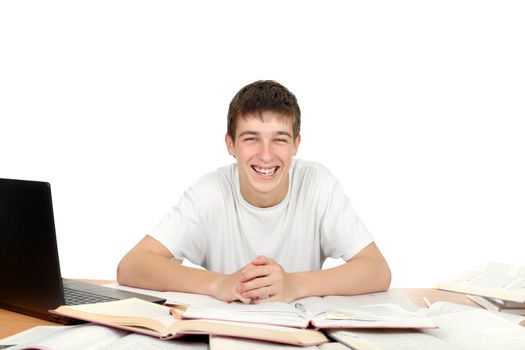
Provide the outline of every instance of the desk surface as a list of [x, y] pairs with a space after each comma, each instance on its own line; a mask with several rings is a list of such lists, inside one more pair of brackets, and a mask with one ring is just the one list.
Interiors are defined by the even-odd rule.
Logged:
[[[4, 338], [35, 326], [44, 325], [58, 325], [58, 324], [32, 317], [17, 313], [2, 309], [0, 309], [0, 339]], [[469, 305], [477, 306], [477, 305], [461, 294], [426, 288], [399, 288], [410, 300], [420, 307], [427, 307], [423, 300], [423, 296], [431, 303], [439, 301], [447, 301]], [[108, 283], [111, 281], [96, 281], [90, 280], [89, 282], [100, 284]]]

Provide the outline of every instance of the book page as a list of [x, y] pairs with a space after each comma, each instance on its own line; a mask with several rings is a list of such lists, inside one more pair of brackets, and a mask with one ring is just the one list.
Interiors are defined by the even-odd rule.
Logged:
[[319, 327], [323, 328], [330, 327], [370, 327], [377, 328], [384, 327], [407, 328], [431, 328], [435, 327], [432, 321], [425, 316], [416, 312], [418, 307], [399, 291], [393, 290], [392, 291], [352, 296], [326, 296], [321, 298], [315, 297], [303, 298], [295, 302], [303, 305], [305, 312], [311, 320], [315, 327]]
[[430, 308], [423, 308], [418, 311], [430, 317], [436, 316], [447, 315], [452, 313], [456, 313], [466, 311], [477, 310], [481, 308], [473, 306], [443, 301], [439, 301], [431, 304]]
[[191, 305], [183, 314], [183, 318], [189, 318], [221, 320], [254, 323], [269, 324], [304, 328], [308, 326], [309, 320], [293, 303], [275, 302], [259, 304], [244, 304], [239, 302], [235, 302], [224, 304], [220, 304], [212, 302], [199, 305]]
[[472, 349], [481, 350], [498, 349], [513, 350], [524, 349], [525, 339], [525, 328], [518, 325], [516, 320], [510, 321], [492, 312], [470, 306], [444, 302], [438, 302], [431, 305], [429, 309], [419, 311], [428, 315], [439, 328], [434, 329], [416, 330], [360, 329], [344, 330], [330, 329], [326, 331], [329, 336], [357, 349], [362, 350], [392, 350], [396, 349], [413, 350], [419, 349], [432, 350], [450, 349], [455, 350], [467, 350]]
[[484, 309], [476, 309], [471, 310], [433, 316], [432, 319], [440, 328], [436, 329], [421, 331], [427, 334], [434, 336], [454, 346], [465, 349], [490, 350], [496, 349], [515, 350], [523, 350], [525, 342], [525, 328], [517, 324], [507, 320]]
[[17, 345], [9, 350], [28, 349], [42, 349], [65, 350], [76, 349], [97, 350], [101, 349], [125, 336], [127, 332], [91, 324], [85, 324], [74, 326], [38, 326], [12, 336], [0, 340], [0, 345]]
[[167, 300], [165, 304], [174, 305], [188, 306], [193, 305], [201, 305], [207, 303], [227, 304], [226, 302], [222, 301], [210, 296], [198, 294], [177, 292], [167, 291], [160, 291], [145, 289], [135, 288], [121, 285], [117, 283], [113, 283], [104, 285], [105, 287], [144, 294], [159, 297]]
[[73, 349], [94, 350], [128, 350], [143, 349], [166, 350], [174, 349], [187, 350], [208, 350], [208, 342], [205, 340], [173, 340], [167, 341], [148, 336], [122, 331], [111, 328], [90, 324], [84, 324], [75, 326], [38, 326], [4, 339], [0, 340], [0, 345], [18, 345], [9, 350], [36, 349], [69, 350]]
[[[443, 315], [465, 311], [479, 310], [479, 308], [472, 306], [459, 304], [448, 302], [441, 301], [433, 303], [429, 309], [422, 309], [421, 312], [426, 315], [430, 317]], [[490, 312], [499, 317], [507, 320], [511, 322], [525, 326], [525, 316], [517, 315], [489, 310], [484, 311]]]
[[[314, 325], [323, 327], [361, 326], [375, 327], [386, 326], [412, 327], [419, 328], [434, 327], [431, 320], [409, 311], [417, 310], [417, 306], [411, 302], [408, 298], [398, 291], [393, 290], [388, 292], [365, 294], [367, 295], [312, 297], [302, 298], [290, 303], [277, 302], [254, 305], [247, 305], [239, 302], [223, 303], [209, 302], [190, 306], [183, 314], [183, 318], [203, 318], [244, 322], [262, 323], [304, 328], [308, 326], [310, 321], [314, 321]], [[350, 313], [353, 315], [353, 322], [348, 322]], [[335, 311], [327, 315], [326, 311]], [[357, 321], [364, 321], [364, 325]], [[387, 317], [389, 322], [385, 323]], [[339, 313], [335, 313], [336, 309]]]
[[521, 267], [492, 262], [481, 265], [477, 269], [465, 272], [451, 280], [439, 283], [436, 288], [464, 293], [489, 297], [521, 303], [525, 302], [525, 267]]
[[86, 312], [91, 314], [133, 318], [145, 318], [155, 320], [159, 322], [167, 329], [177, 320], [170, 314], [171, 307], [160, 305], [135, 298], [121, 300], [108, 302], [70, 306], [65, 308]]
[[163, 340], [148, 336], [132, 333], [131, 333], [104, 347], [95, 349], [98, 350], [135, 350], [139, 349], [156, 350], [208, 350], [208, 341], [203, 339], [189, 340], [186, 339], [182, 340], [178, 339], [174, 340]]
[[390, 330], [386, 329], [376, 330], [342, 330], [332, 329], [327, 332], [328, 335], [346, 345], [359, 350], [419, 350], [423, 349], [428, 350], [465, 350], [462, 348], [454, 346], [432, 335], [426, 334], [416, 330]]
[[357, 349], [362, 350], [393, 350], [397, 349], [412, 350], [424, 349], [429, 350], [467, 350], [471, 349], [482, 350], [491, 350], [496, 349], [515, 350], [524, 349], [525, 339], [525, 328], [482, 309], [472, 309], [455, 312], [448, 308], [448, 313], [444, 308], [435, 313], [431, 318], [439, 328], [424, 330], [389, 330], [385, 329], [377, 330], [338, 330], [332, 329], [327, 332], [329, 336]]
[[373, 305], [355, 306], [348, 309], [335, 306], [327, 311], [312, 318], [312, 323], [315, 327], [326, 328], [328, 327], [333, 328], [405, 328], [435, 328], [436, 326], [432, 320], [424, 315], [402, 309], [399, 305], [389, 304], [384, 304], [380, 305]]
[[304, 350], [348, 350], [347, 346], [337, 343], [327, 343], [316, 346], [311, 346], [299, 347], [292, 345], [279, 344], [248, 339], [234, 338], [218, 336], [210, 336], [210, 350], [287, 350], [295, 350], [299, 349]]
[[362, 306], [381, 305], [398, 305], [403, 309], [409, 311], [415, 311], [419, 308], [400, 292], [396, 290], [391, 290], [387, 292], [372, 293], [360, 295], [348, 296], [336, 296], [314, 297], [308, 297], [296, 300], [292, 303], [297, 304], [301, 304], [304, 308], [305, 312], [310, 319], [329, 309], [344, 309], [349, 310], [362, 307]]
[[235, 322], [228, 321], [200, 320], [196, 319], [194, 320], [184, 320], [174, 324], [173, 333], [196, 334], [204, 332], [218, 336], [225, 336], [238, 337], [275, 342], [279, 343], [290, 344], [305, 346], [321, 344], [329, 341], [322, 332], [314, 330], [264, 324]]
[[340, 305], [348, 308], [353, 306], [387, 304], [393, 304], [401, 306], [404, 309], [410, 311], [414, 311], [418, 310], [418, 306], [411, 301], [408, 297], [401, 292], [395, 289], [393, 289], [386, 292], [381, 292], [358, 295], [350, 296], [352, 297], [342, 296], [326, 296], [322, 298], [325, 303]]
[[[184, 320], [177, 319], [169, 314], [171, 308], [133, 298], [124, 300], [93, 304], [70, 306], [62, 306], [56, 309], [56, 313], [63, 315], [91, 321], [145, 334], [174, 338], [187, 334], [213, 334], [245, 337], [294, 344], [302, 344], [306, 345], [319, 344], [328, 341], [322, 333], [316, 331], [287, 327], [270, 326], [265, 324], [230, 322], [226, 321], [190, 319]], [[163, 325], [159, 321], [165, 319], [166, 329], [162, 330]], [[157, 333], [147, 331], [147, 329], [157, 330]], [[263, 310], [268, 306], [261, 306]]]
[[4, 348], [10, 345], [15, 345], [23, 343], [29, 342], [34, 339], [37, 339], [52, 335], [61, 331], [65, 328], [68, 328], [68, 326], [36, 326], [4, 338], [0, 339], [0, 348]]

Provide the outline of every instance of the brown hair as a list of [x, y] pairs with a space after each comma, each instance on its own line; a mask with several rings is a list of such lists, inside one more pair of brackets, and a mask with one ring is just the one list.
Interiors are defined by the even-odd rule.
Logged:
[[300, 131], [301, 113], [295, 95], [282, 85], [274, 81], [268, 80], [259, 80], [244, 87], [234, 96], [229, 106], [227, 120], [227, 133], [234, 141], [238, 118], [250, 115], [256, 116], [262, 120], [262, 113], [266, 111], [274, 112], [278, 114], [283, 118], [289, 118], [292, 122], [294, 140], [299, 135]]

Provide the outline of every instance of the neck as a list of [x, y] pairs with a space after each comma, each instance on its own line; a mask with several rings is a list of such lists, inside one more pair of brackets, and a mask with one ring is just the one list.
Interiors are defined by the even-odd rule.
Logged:
[[285, 198], [288, 192], [288, 175], [285, 180], [280, 186], [272, 191], [268, 192], [261, 192], [252, 190], [246, 185], [246, 181], [240, 178], [240, 191], [243, 198], [250, 204], [255, 207], [262, 208], [267, 208], [275, 206], [282, 202]]

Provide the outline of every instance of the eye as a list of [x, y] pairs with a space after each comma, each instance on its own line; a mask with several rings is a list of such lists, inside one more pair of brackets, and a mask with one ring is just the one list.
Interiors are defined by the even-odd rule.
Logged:
[[255, 141], [255, 137], [246, 137], [248, 138], [244, 138], [243, 141], [248, 142]]
[[287, 139], [283, 138], [278, 138], [280, 139], [275, 139], [276, 142], [281, 143], [287, 143], [288, 141]]

